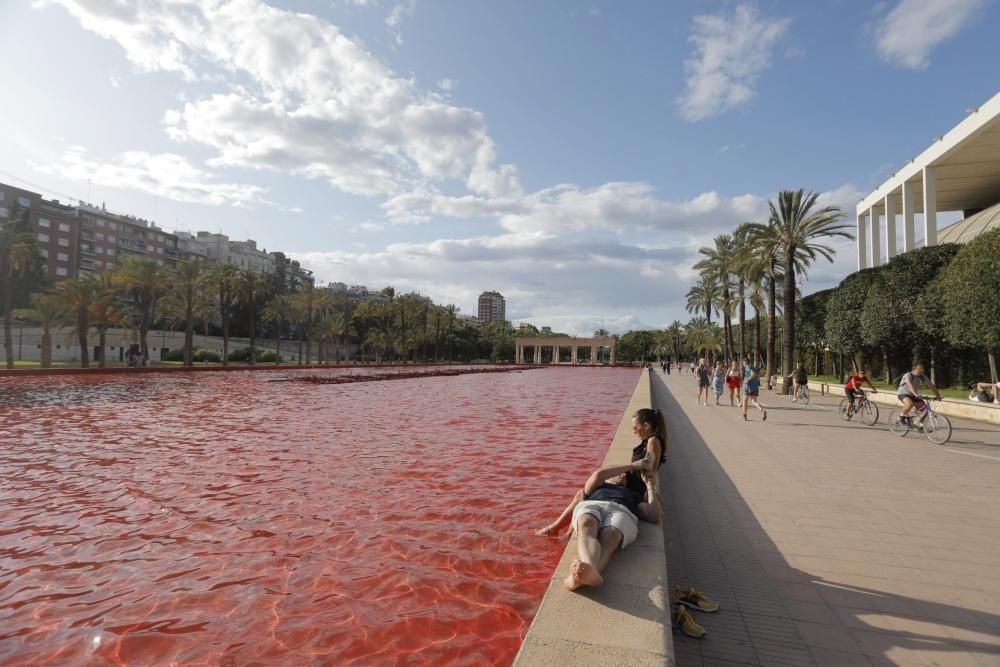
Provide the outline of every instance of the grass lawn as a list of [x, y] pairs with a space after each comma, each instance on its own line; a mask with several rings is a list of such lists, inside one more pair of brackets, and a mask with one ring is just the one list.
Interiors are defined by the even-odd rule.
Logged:
[[[969, 391], [960, 387], [952, 387], [948, 388], [939, 388], [941, 392], [942, 396], [951, 398], [968, 399]], [[830, 383], [831, 384], [840, 384], [839, 378], [832, 375], [824, 375], [814, 376], [810, 375], [810, 381]], [[896, 386], [887, 384], [885, 382], [875, 378], [870, 378], [875, 386], [879, 391], [889, 391], [892, 393], [896, 393]]]

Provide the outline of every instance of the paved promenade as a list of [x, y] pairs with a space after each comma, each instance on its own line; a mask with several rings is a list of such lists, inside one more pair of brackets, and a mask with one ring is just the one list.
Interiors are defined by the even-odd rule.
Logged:
[[764, 424], [756, 411], [745, 424], [738, 408], [695, 405], [695, 378], [689, 374], [664, 376], [657, 370], [653, 381], [653, 403], [667, 410], [671, 446], [666, 472], [668, 574], [671, 584], [694, 584], [723, 605], [718, 614], [694, 614], [709, 633], [702, 641], [676, 635], [675, 650], [678, 667], [744, 665], [834, 666], [879, 665], [1000, 666], [1000, 429], [957, 419], [951, 444], [936, 447], [916, 432], [900, 439], [887, 432], [884, 408], [877, 427], [841, 421], [834, 410], [839, 397], [815, 398], [810, 406], [799, 406], [786, 397], [762, 392], [770, 415]]

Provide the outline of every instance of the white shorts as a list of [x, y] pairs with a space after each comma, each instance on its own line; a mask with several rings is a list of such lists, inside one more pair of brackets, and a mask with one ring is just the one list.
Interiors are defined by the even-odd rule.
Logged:
[[579, 515], [584, 514], [590, 514], [598, 520], [600, 528], [609, 527], [614, 527], [622, 533], [623, 539], [619, 548], [623, 549], [634, 541], [638, 535], [638, 518], [622, 505], [613, 501], [587, 500], [579, 503], [573, 511], [573, 524], [575, 528]]

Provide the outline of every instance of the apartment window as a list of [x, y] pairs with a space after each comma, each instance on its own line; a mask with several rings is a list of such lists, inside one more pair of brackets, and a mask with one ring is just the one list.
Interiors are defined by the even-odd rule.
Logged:
[[161, 260], [156, 260], [158, 264], [158, 265], [163, 266], [164, 264], [165, 263]]
[[30, 203], [31, 203], [29, 199], [25, 197], [20, 197], [17, 201], [18, 204], [23, 207], [30, 207]]
[[104, 248], [100, 246], [98, 246], [95, 248], [96, 254], [103, 254], [104, 252]]
[[40, 248], [39, 253], [42, 257], [47, 259], [48, 257], [48, 251], [45, 249], [41, 249]]
[[157, 253], [162, 254], [164, 253], [164, 251], [163, 247], [157, 247], [156, 249]]
[[38, 223], [39, 227], [48, 228], [50, 227], [50, 220], [43, 218], [39, 218]]
[[0, 201], [3, 201], [5, 197], [5, 193], [1, 191], [0, 192]]
[[105, 235], [102, 233], [96, 233], [95, 236], [97, 240], [103, 240], [105, 239]]
[[39, 241], [44, 243], [49, 241], [50, 238], [48, 234], [43, 233], [39, 233], [37, 236]]
[[94, 263], [96, 267], [100, 268], [103, 267], [103, 262], [99, 260], [96, 260]]
[[69, 232], [70, 230], [70, 225], [69, 225], [65, 223], [59, 223], [58, 227], [60, 232]]
[[6, 208], [0, 207], [0, 217], [4, 217], [4, 218], [8, 217], [10, 211]]
[[59, 237], [58, 241], [58, 245], [60, 246], [67, 247], [69, 246], [69, 239], [64, 237]]
[[57, 260], [63, 262], [67, 262], [68, 260], [68, 254], [66, 253], [57, 253]]
[[47, 273], [48, 271], [48, 265], [43, 263], [40, 268], [43, 273]]
[[106, 254], [110, 256], [113, 256], [115, 253], [114, 249], [110, 249], [110, 248], [106, 250]]
[[56, 275], [59, 276], [64, 277], [68, 275], [68, 271], [67, 268], [63, 267], [57, 267], [56, 270]]
[[103, 219], [97, 219], [96, 224], [97, 222], [97, 226], [102, 227], [104, 227], [106, 223], [105, 222]]
[[117, 223], [111, 222], [109, 222], [108, 225], [109, 228], [113, 230], [117, 230], [118, 228]]

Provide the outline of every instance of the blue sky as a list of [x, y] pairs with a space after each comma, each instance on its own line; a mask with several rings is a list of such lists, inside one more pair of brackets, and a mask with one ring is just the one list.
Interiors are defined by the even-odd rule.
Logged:
[[[759, 220], [778, 189], [804, 187], [843, 207], [852, 222], [857, 199], [998, 90], [1000, 8], [994, 0], [900, 0], [869, 2], [471, 2], [463, 0], [357, 0], [311, 1], [138, 0], [121, 5], [100, 0], [45, 0], [0, 3], [0, 62], [6, 63], [0, 121], [7, 130], [0, 157], [0, 179], [60, 198], [82, 198], [157, 221], [167, 229], [221, 231], [300, 258], [321, 279], [416, 290], [472, 313], [478, 292], [495, 288], [507, 296], [509, 318], [587, 334], [603, 322], [615, 331], [688, 319], [683, 303], [697, 249], [744, 220]], [[841, 244], [837, 262], [813, 267], [805, 291], [832, 286], [854, 266], [853, 244]]]

